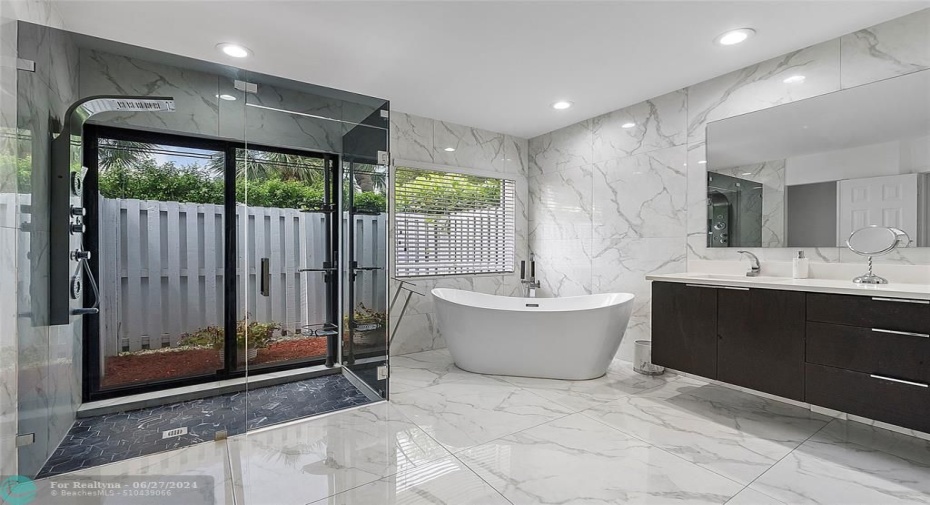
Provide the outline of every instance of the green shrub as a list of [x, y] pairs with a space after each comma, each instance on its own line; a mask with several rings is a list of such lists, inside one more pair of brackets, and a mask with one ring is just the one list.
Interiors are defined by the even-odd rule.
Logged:
[[[237, 324], [237, 347], [263, 348], [268, 346], [272, 339], [274, 330], [280, 329], [281, 325], [275, 322], [263, 323], [253, 321], [239, 320]], [[216, 349], [222, 349], [224, 342], [224, 329], [218, 326], [208, 326], [182, 335], [177, 346], [182, 347], [212, 347]]]
[[372, 192], [362, 192], [354, 195], [353, 201], [357, 210], [362, 212], [381, 213], [386, 211], [386, 200], [385, 195]]

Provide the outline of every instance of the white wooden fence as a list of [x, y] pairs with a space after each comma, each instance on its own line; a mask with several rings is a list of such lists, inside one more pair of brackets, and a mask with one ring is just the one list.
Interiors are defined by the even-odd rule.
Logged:
[[[223, 207], [219, 205], [101, 198], [99, 202], [100, 216], [99, 269], [101, 298], [100, 327], [103, 356], [110, 356], [120, 352], [176, 345], [184, 334], [208, 326], [222, 326], [224, 306], [224, 268]], [[237, 318], [280, 323], [286, 332], [298, 332], [302, 325], [328, 322], [324, 313], [325, 285], [322, 272], [298, 272], [304, 268], [321, 268], [325, 257], [324, 214], [287, 209], [238, 206], [237, 210], [238, 234], [237, 267]], [[356, 256], [359, 266], [386, 265], [386, 218], [382, 215], [355, 215]], [[385, 310], [385, 270], [358, 272], [356, 300], [368, 307]], [[258, 285], [260, 260], [264, 257], [270, 258], [271, 278], [269, 297], [260, 296]]]

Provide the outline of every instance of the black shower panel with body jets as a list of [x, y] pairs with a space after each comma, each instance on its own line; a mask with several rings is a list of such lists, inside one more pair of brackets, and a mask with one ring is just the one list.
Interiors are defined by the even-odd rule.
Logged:
[[[99, 290], [89, 265], [90, 253], [84, 249], [84, 235], [86, 228], [84, 217], [86, 213], [83, 201], [83, 180], [87, 170], [83, 165], [82, 152], [82, 142], [83, 126], [90, 117], [98, 113], [115, 111], [126, 112], [171, 112], [176, 108], [172, 97], [93, 96], [74, 103], [66, 112], [64, 120], [58, 133], [53, 133], [51, 144], [50, 218], [49, 227], [49, 325], [69, 324], [72, 316], [94, 315], [99, 312]], [[88, 306], [82, 303], [85, 277], [94, 295], [94, 302]], [[76, 302], [77, 307], [72, 307], [72, 302]]]

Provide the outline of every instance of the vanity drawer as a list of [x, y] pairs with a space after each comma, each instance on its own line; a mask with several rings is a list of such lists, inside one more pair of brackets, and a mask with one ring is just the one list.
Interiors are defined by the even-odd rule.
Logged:
[[805, 401], [809, 403], [919, 431], [930, 432], [930, 388], [919, 385], [901, 383], [874, 377], [869, 374], [812, 364], [806, 364], [806, 375]]
[[925, 383], [930, 383], [930, 337], [924, 336], [873, 330], [874, 329], [815, 322], [808, 322], [806, 329], [806, 362], [846, 369], [869, 374], [875, 374]]
[[930, 301], [901, 299], [873, 296], [838, 295], [817, 293], [807, 293], [807, 320], [821, 322], [880, 329], [913, 332], [926, 334], [930, 333]]

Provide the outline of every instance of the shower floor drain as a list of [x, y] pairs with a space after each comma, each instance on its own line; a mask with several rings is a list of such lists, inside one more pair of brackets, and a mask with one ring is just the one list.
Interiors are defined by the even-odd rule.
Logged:
[[188, 434], [188, 427], [182, 427], [174, 429], [163, 431], [162, 439], [166, 439]]

